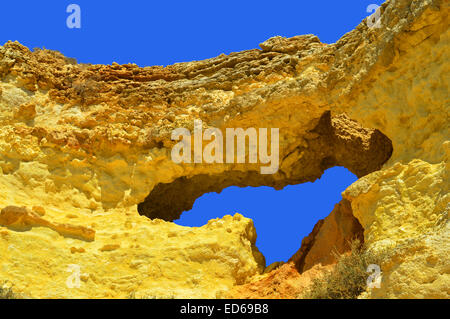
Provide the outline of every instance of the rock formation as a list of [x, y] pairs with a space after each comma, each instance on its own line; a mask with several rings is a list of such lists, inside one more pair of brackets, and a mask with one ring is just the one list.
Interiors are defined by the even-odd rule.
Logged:
[[[31, 51], [17, 42], [7, 42], [0, 50], [0, 206], [0, 280], [9, 280], [18, 292], [37, 298], [117, 298], [129, 296], [221, 298], [237, 291], [248, 296], [262, 296], [247, 291], [265, 291], [267, 284], [287, 287], [289, 279], [334, 263], [330, 255], [331, 243], [344, 251], [346, 238], [361, 234], [370, 249], [388, 248], [396, 252], [388, 264], [384, 265], [382, 288], [368, 290], [362, 298], [449, 297], [449, 164], [450, 150], [448, 82], [449, 64], [448, 0], [391, 0], [382, 5], [381, 28], [369, 28], [365, 21], [334, 44], [325, 44], [313, 35], [269, 39], [256, 49], [189, 63], [141, 68], [134, 65], [82, 65], [56, 52], [45, 50]], [[287, 185], [313, 181], [331, 166], [344, 166], [361, 178], [343, 193], [344, 199], [327, 219], [319, 224], [290, 262], [263, 276], [264, 258], [255, 247], [256, 233], [252, 221], [238, 214], [211, 221], [201, 228], [182, 227], [171, 223], [202, 194], [232, 186], [271, 186], [279, 190]], [[259, 164], [176, 164], [170, 158], [172, 129], [183, 127], [192, 130], [195, 119], [201, 119], [205, 127], [273, 127], [280, 128], [280, 170], [274, 175], [260, 175]], [[81, 282], [78, 289], [68, 287], [68, 266], [79, 265]]]

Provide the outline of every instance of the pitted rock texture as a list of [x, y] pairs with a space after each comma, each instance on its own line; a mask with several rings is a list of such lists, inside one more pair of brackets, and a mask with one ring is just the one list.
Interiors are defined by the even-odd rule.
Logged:
[[[219, 192], [226, 187], [233, 186], [245, 187], [250, 186], [256, 187], [261, 185], [270, 186], [276, 189], [281, 189], [288, 184], [297, 184], [315, 180], [327, 169], [334, 166], [344, 166], [358, 176], [362, 176], [379, 169], [388, 160], [392, 153], [392, 142], [378, 130], [365, 129], [347, 117], [343, 114], [332, 119], [330, 112], [325, 112], [320, 118], [316, 127], [308, 133], [307, 146], [299, 146], [286, 156], [285, 165], [290, 165], [291, 174], [289, 178], [283, 178], [282, 174], [262, 175], [258, 172], [252, 171], [227, 171], [220, 174], [206, 174], [196, 175], [190, 178], [182, 177], [170, 183], [158, 184], [152, 191], [143, 203], [139, 204], [138, 212], [151, 218], [158, 218], [171, 221], [179, 218], [182, 212], [191, 209], [196, 199], [207, 192]], [[296, 162], [290, 162], [297, 158]]]
[[[57, 53], [43, 50], [32, 52], [17, 43], [7, 43], [0, 51], [0, 60], [2, 117], [3, 159], [0, 163], [3, 173], [17, 175], [18, 183], [27, 185], [29, 173], [19, 164], [24, 161], [33, 172], [35, 185], [33, 193], [40, 193], [40, 204], [67, 208], [76, 207], [92, 211], [131, 207], [144, 201], [156, 185], [203, 174], [218, 175], [232, 171], [245, 172], [259, 172], [259, 164], [213, 165], [175, 164], [170, 159], [171, 133], [174, 128], [185, 127], [192, 130], [194, 119], [201, 119], [206, 127], [280, 127], [280, 170], [269, 184], [276, 185], [312, 181], [322, 175], [323, 169], [315, 167], [323, 160], [314, 148], [316, 135], [311, 133], [317, 126], [323, 114], [330, 110], [333, 118], [345, 113], [367, 130], [377, 129], [392, 140], [394, 151], [391, 162], [421, 158], [435, 163], [441, 160], [440, 143], [448, 135], [446, 103], [447, 96], [444, 61], [448, 7], [439, 1], [413, 1], [398, 1], [385, 3], [382, 17], [384, 28], [371, 30], [364, 22], [333, 45], [322, 44], [314, 36], [302, 36], [291, 39], [276, 38], [263, 45], [264, 50], [251, 50], [198, 62], [182, 63], [167, 67], [139, 68], [133, 65], [79, 65]], [[15, 116], [20, 109], [27, 110], [25, 120]], [[420, 49], [405, 47], [410, 43], [419, 43]], [[413, 98], [418, 91], [422, 92], [417, 99]], [[26, 197], [17, 201], [29, 202]], [[267, 184], [263, 177], [259, 184]], [[426, 69], [422, 65], [434, 65]]]
[[344, 192], [344, 197], [351, 201], [353, 213], [361, 223], [364, 228], [364, 237], [370, 248], [375, 250], [386, 249], [394, 254], [382, 267], [383, 271], [383, 284], [380, 289], [372, 289], [367, 293], [367, 297], [378, 298], [450, 298], [450, 266], [450, 227], [449, 222], [450, 200], [449, 187], [450, 183], [448, 158], [450, 154], [449, 147], [446, 163], [432, 164], [419, 160], [414, 160], [407, 164], [398, 163], [391, 167], [368, 175], [356, 182]]
[[[28, 207], [25, 221], [39, 222], [25, 231], [18, 231], [4, 223], [0, 228], [0, 279], [11, 280], [19, 292], [37, 297], [123, 297], [129, 293], [159, 297], [222, 297], [237, 285], [248, 284], [264, 270], [264, 259], [255, 246], [255, 230], [248, 219], [227, 217], [215, 222], [216, 227], [186, 228], [167, 223], [192, 206], [194, 200], [205, 192], [220, 191], [229, 185], [282, 187], [318, 179], [326, 168], [341, 164], [362, 178], [344, 194], [364, 231], [364, 240], [373, 249], [386, 242], [404, 252], [389, 264], [380, 290], [366, 292], [365, 297], [448, 297], [448, 247], [440, 242], [448, 242], [448, 188], [449, 110], [448, 85], [449, 61], [448, 0], [391, 0], [382, 5], [381, 28], [369, 28], [365, 21], [334, 44], [325, 44], [312, 35], [289, 38], [275, 37], [261, 44], [261, 48], [194, 62], [143, 68], [132, 65], [95, 65], [79, 64], [57, 52], [42, 50], [31, 51], [17, 42], [7, 42], [0, 50], [0, 207]], [[260, 164], [175, 164], [170, 157], [172, 129], [183, 127], [193, 130], [194, 119], [201, 119], [205, 128], [280, 128], [280, 168], [276, 175], [259, 175]], [[95, 231], [94, 241], [69, 238], [58, 232], [58, 225], [71, 225]], [[68, 265], [78, 263], [83, 273], [81, 289], [67, 289]], [[312, 246], [308, 260], [321, 262], [324, 250]], [[45, 208], [44, 217], [31, 207]]]
[[[254, 276], [259, 274], [264, 267], [264, 258], [255, 247], [256, 234], [252, 221], [238, 214], [211, 221], [205, 226], [193, 229], [158, 220], [152, 221], [145, 217], [132, 216], [122, 213], [105, 215], [72, 217], [73, 222], [88, 224], [97, 230], [94, 242], [61, 236], [59, 232], [46, 227], [36, 227], [18, 232], [15, 227], [0, 227], [0, 253], [1, 259], [0, 278], [13, 284], [15, 290], [30, 298], [127, 298], [133, 295], [137, 298], [219, 298], [233, 286], [245, 284]], [[73, 286], [77, 282], [71, 280], [77, 273], [69, 270], [71, 264], [79, 267], [80, 287]]]

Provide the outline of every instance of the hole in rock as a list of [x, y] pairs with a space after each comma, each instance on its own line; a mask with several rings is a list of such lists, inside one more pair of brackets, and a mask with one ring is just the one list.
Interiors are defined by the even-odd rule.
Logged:
[[159, 218], [168, 221], [179, 219], [182, 212], [192, 209], [195, 200], [206, 193], [219, 192], [231, 186], [246, 187], [270, 186], [279, 191], [288, 185], [296, 185], [317, 180], [329, 168], [341, 166], [346, 168], [359, 178], [377, 170], [389, 159], [393, 152], [392, 141], [378, 130], [365, 128], [344, 114], [332, 115], [330, 111], [326, 111], [320, 118], [314, 121], [316, 126], [307, 132], [305, 136], [280, 159], [281, 165], [287, 164], [285, 168], [274, 174], [261, 174], [255, 170], [229, 170], [216, 174], [194, 174], [190, 176], [181, 176], [168, 183], [158, 183], [150, 192], [143, 202], [138, 204], [138, 212], [152, 219]]
[[183, 212], [180, 219], [173, 221], [179, 225], [200, 227], [204, 225], [211, 219], [220, 218], [226, 215], [232, 215], [237, 212], [253, 220], [257, 233], [257, 240], [256, 245], [266, 259], [266, 265], [279, 261], [287, 261], [300, 247], [301, 240], [310, 234], [316, 223], [330, 214], [334, 207], [341, 199], [341, 193], [358, 178], [344, 167], [334, 167], [325, 171], [321, 178], [312, 183], [309, 182], [297, 185], [290, 185], [281, 190], [276, 190], [267, 186], [241, 188], [234, 186], [228, 187], [220, 193], [207, 193], [197, 199], [192, 210]]
[[[158, 183], [150, 192], [143, 202], [138, 204], [138, 213], [152, 219], [159, 218], [168, 221], [176, 221], [179, 225], [201, 226], [211, 219], [238, 212], [245, 216], [254, 220], [258, 236], [257, 246], [266, 257], [266, 264], [270, 265], [274, 261], [287, 261], [299, 248], [301, 240], [311, 232], [316, 222], [330, 214], [336, 204], [340, 202], [342, 191], [358, 178], [380, 169], [392, 155], [393, 149], [391, 140], [380, 131], [364, 127], [344, 114], [333, 114], [329, 111], [325, 111], [320, 118], [313, 120], [314, 125], [294, 148], [279, 160], [288, 164], [287, 175], [283, 170], [271, 175], [264, 175], [252, 170], [245, 171], [231, 170], [216, 174], [194, 174], [190, 176], [181, 176], [168, 183]], [[338, 208], [339, 214], [351, 213], [347, 202], [343, 201], [343, 205]], [[305, 268], [304, 256], [298, 256], [296, 263], [299, 269]], [[300, 250], [307, 251], [311, 248], [307, 245]]]

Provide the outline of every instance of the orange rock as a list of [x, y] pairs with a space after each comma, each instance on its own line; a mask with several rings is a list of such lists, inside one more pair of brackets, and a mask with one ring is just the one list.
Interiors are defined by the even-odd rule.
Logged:
[[44, 216], [46, 213], [45, 209], [43, 207], [39, 206], [33, 206], [32, 209], [32, 211], [40, 215], [40, 216]]
[[290, 259], [296, 266], [300, 273], [312, 268], [315, 264], [329, 265], [336, 262], [335, 253], [341, 254], [349, 250], [349, 243], [356, 238], [363, 242], [363, 229], [358, 220], [353, 216], [351, 206], [348, 200], [342, 199], [335, 207], [329, 216], [324, 219], [319, 221], [315, 226], [311, 234], [303, 239], [301, 247]]
[[285, 264], [269, 273], [256, 278], [251, 282], [247, 284], [239, 286], [235, 286], [229, 293], [227, 297], [232, 298], [241, 299], [295, 299], [300, 297], [311, 284], [315, 278], [318, 278], [326, 272], [332, 269], [333, 265], [324, 266], [318, 265], [315, 266], [301, 274], [297, 270], [293, 262], [289, 262]]

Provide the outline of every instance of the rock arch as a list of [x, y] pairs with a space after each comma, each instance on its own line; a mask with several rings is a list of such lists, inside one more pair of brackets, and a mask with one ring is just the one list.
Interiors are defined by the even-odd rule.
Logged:
[[366, 129], [343, 114], [332, 117], [330, 111], [326, 111], [320, 118], [316, 126], [306, 133], [308, 137], [306, 145], [297, 147], [283, 159], [289, 158], [290, 167], [285, 166], [284, 170], [290, 170], [290, 177], [282, 171], [274, 175], [263, 175], [256, 171], [236, 171], [230, 170], [217, 174], [200, 174], [187, 177], [180, 177], [169, 183], [163, 183], [157, 184], [143, 202], [138, 205], [138, 210], [141, 215], [171, 221], [179, 218], [182, 212], [191, 209], [196, 199], [205, 193], [218, 192], [229, 186], [247, 187], [270, 186], [276, 189], [281, 189], [286, 186], [308, 182], [312, 182], [321, 176], [326, 169], [335, 166], [344, 166], [356, 175], [360, 177], [379, 169], [391, 157], [393, 150], [392, 141], [377, 129]]

